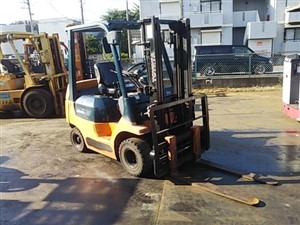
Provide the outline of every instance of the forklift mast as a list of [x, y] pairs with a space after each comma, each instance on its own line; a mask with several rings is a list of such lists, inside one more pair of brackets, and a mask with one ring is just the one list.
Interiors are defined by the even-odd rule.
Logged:
[[[150, 62], [151, 68], [148, 68], [150, 76], [151, 85], [155, 91], [153, 100], [160, 104], [167, 102], [164, 87], [163, 65], [164, 63], [173, 89], [173, 96], [176, 100], [186, 98], [192, 94], [191, 87], [191, 63], [190, 56], [191, 58], [190, 39], [190, 23], [188, 18], [182, 21], [162, 20], [154, 17], [150, 20], [144, 20], [145, 26], [152, 26], [153, 33], [151, 34], [152, 38], [148, 38], [144, 28], [143, 31], [144, 43], [148, 42], [153, 43], [150, 47], [145, 49], [146, 60]], [[166, 50], [165, 41], [173, 45], [174, 59], [174, 65], [172, 66]], [[163, 30], [164, 25], [168, 30]], [[163, 38], [168, 38], [168, 40], [163, 40]]]

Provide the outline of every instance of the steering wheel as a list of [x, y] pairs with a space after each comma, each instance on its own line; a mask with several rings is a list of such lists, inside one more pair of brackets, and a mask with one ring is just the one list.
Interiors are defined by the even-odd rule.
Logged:
[[138, 63], [133, 65], [127, 69], [127, 72], [135, 73], [133, 72], [138, 71], [138, 73], [144, 72], [146, 70], [146, 66], [145, 62], [140, 62]]

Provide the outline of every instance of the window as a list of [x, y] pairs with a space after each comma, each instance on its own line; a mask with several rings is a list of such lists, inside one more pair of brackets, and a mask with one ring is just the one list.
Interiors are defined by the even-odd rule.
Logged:
[[217, 12], [221, 11], [221, 0], [200, 0], [201, 12]]
[[239, 54], [250, 54], [253, 52], [249, 51], [251, 50], [245, 47], [235, 47], [237, 46], [233, 47], [233, 52]]
[[217, 30], [202, 30], [201, 33], [201, 39], [202, 45], [210, 45], [214, 44], [219, 45], [221, 42], [221, 31]]
[[219, 47], [214, 47], [214, 53], [217, 54], [228, 54], [232, 53], [232, 47], [230, 46], [217, 46]]
[[289, 28], [285, 29], [285, 33], [284, 40], [287, 41], [287, 40], [289, 41], [293, 41], [297, 40], [300, 41], [300, 27], [296, 28]]

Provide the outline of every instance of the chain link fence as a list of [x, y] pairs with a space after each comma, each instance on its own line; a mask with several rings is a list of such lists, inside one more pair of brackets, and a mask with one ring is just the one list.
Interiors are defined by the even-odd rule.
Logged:
[[[205, 77], [225, 77], [235, 76], [239, 75], [243, 77], [260, 76], [281, 76], [283, 72], [283, 66], [284, 60], [287, 55], [300, 54], [300, 52], [286, 52], [282, 53], [244, 54], [242, 53], [238, 54], [234, 53], [226, 54], [210, 54], [196, 55], [192, 56], [192, 70], [194, 79]], [[141, 58], [133, 58], [131, 59], [125, 58], [121, 59], [121, 63], [122, 69], [127, 70], [132, 66], [136, 64], [145, 61]], [[95, 57], [89, 59], [86, 65], [91, 71], [92, 76], [94, 76], [93, 66], [99, 59]], [[173, 65], [173, 61], [171, 57], [171, 65]], [[166, 73], [165, 68], [162, 70]], [[102, 61], [103, 59], [99, 60]]]
[[299, 52], [287, 52], [283, 53], [273, 53], [255, 54], [257, 53], [249, 54], [235, 54], [237, 53], [229, 54], [215, 54], [197, 55], [193, 56], [193, 77], [209, 77], [221, 75], [246, 75], [250, 76], [257, 75], [281, 75], [283, 71], [283, 67], [284, 59], [286, 55], [299, 54]]

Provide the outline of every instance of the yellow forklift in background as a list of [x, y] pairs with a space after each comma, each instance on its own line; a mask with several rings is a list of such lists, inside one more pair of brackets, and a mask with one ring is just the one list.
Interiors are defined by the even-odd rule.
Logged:
[[[57, 115], [64, 115], [64, 100], [67, 83], [67, 70], [64, 64], [64, 60], [58, 34], [49, 35], [46, 33], [36, 34], [25, 32], [2, 32], [0, 35], [0, 105], [0, 111], [8, 111], [21, 110], [27, 113], [30, 117], [37, 118], [44, 118], [50, 116], [53, 112]], [[3, 49], [4, 44], [12, 50], [14, 59], [5, 57], [5, 53]], [[17, 51], [17, 46], [23, 43], [24, 51], [24, 57]]]

